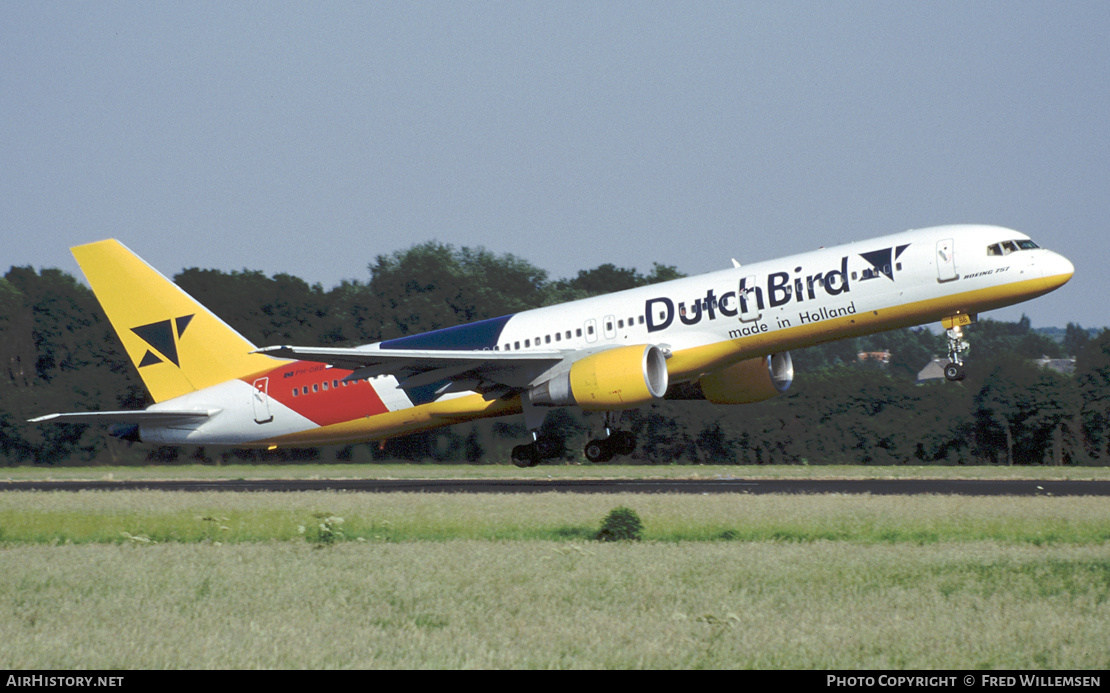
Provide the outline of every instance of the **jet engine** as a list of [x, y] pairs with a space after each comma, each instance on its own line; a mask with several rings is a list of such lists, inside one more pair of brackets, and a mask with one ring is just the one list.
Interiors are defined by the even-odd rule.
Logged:
[[541, 405], [577, 405], [584, 409], [598, 411], [628, 409], [665, 396], [668, 385], [668, 373], [664, 353], [655, 345], [638, 345], [611, 349], [593, 354], [574, 362], [567, 372], [535, 387], [528, 393], [531, 403]]
[[704, 399], [717, 404], [742, 404], [763, 401], [786, 391], [791, 385], [793, 378], [792, 360], [788, 351], [776, 354], [744, 360], [726, 368], [701, 377], [698, 381], [676, 385], [667, 394], [667, 399], [689, 400]]

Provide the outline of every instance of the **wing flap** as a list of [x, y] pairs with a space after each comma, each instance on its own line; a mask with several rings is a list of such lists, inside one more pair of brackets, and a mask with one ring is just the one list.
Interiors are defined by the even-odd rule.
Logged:
[[530, 351], [512, 352], [490, 351], [381, 349], [280, 346], [260, 348], [258, 352], [275, 357], [324, 363], [335, 367], [353, 371], [349, 378], [360, 378], [386, 374], [396, 376], [404, 387], [414, 387], [444, 380], [474, 380], [521, 389], [553, 367], [574, 356], [571, 352], [549, 351]]

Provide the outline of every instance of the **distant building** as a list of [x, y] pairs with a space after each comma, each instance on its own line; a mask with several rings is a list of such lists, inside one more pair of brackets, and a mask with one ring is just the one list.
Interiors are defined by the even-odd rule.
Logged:
[[1070, 375], [1074, 374], [1076, 366], [1076, 358], [1055, 359], [1051, 359], [1046, 356], [1042, 356], [1042, 358], [1034, 361], [1039, 366], [1053, 370], [1066, 375]]
[[947, 358], [934, 358], [922, 369], [918, 372], [915, 383], [920, 384], [937, 380], [945, 380], [944, 368], [949, 362]]
[[857, 356], [859, 362], [874, 361], [884, 364], [888, 364], [890, 362], [891, 354], [889, 351], [877, 351], [875, 352], [859, 352]]

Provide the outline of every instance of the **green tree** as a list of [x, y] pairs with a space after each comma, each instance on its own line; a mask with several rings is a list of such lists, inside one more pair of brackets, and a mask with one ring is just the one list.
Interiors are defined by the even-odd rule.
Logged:
[[1110, 459], [1110, 329], [1104, 329], [1097, 336], [1084, 345], [1077, 356], [1075, 378], [1081, 400], [1081, 418], [1084, 438], [1088, 452], [1096, 459], [1104, 463]]
[[1065, 329], [1065, 333], [1062, 344], [1064, 354], [1070, 357], [1076, 357], [1091, 340], [1091, 332], [1077, 324], [1069, 322]]
[[982, 319], [966, 329], [967, 339], [971, 346], [968, 353], [968, 365], [990, 360], [993, 356], [1008, 354], [1027, 359], [1036, 359], [1046, 356], [1050, 358], [1062, 358], [1066, 355], [1060, 343], [1045, 335], [1032, 330], [1029, 318], [1023, 315], [1018, 322], [1013, 323]]
[[185, 291], [251, 341], [261, 346], [276, 343], [312, 344], [331, 343], [325, 336], [333, 329], [328, 310], [328, 296], [319, 284], [310, 286], [302, 280], [287, 274], [278, 274], [271, 278], [258, 271], [225, 272], [190, 268], [175, 276], [174, 281]]
[[383, 321], [382, 337], [387, 339], [514, 313], [543, 304], [546, 273], [511, 255], [496, 256], [483, 249], [456, 248], [437, 242], [428, 242], [388, 256], [380, 255], [370, 267], [369, 293], [376, 301]]
[[[1011, 355], [1005, 355], [996, 358], [982, 379], [974, 399], [976, 427], [976, 440], [980, 455], [994, 463], [1007, 464], [1040, 464], [1048, 461], [1075, 462], [1081, 453], [1078, 432], [1069, 430], [1079, 416], [1080, 400], [1068, 377]], [[1062, 440], [1064, 431], [1068, 431], [1067, 441]]]
[[601, 295], [680, 278], [684, 276], [673, 266], [654, 263], [651, 272], [646, 276], [631, 268], [619, 268], [609, 262], [590, 270], [580, 270], [575, 278], [560, 280], [551, 284], [548, 289], [549, 295], [547, 303], [552, 304]]
[[935, 334], [927, 327], [896, 329], [860, 339], [864, 351], [887, 351], [891, 354], [888, 366], [890, 373], [897, 378], [913, 381], [917, 375], [933, 358], [946, 352], [947, 348], [944, 336]]
[[131, 408], [143, 406], [149, 402], [91, 292], [68, 275], [52, 268], [37, 273], [30, 268], [13, 267], [4, 278], [2, 308], [11, 333], [5, 341], [9, 377], [0, 384], [0, 451], [11, 461], [29, 461], [43, 463], [92, 459], [106, 448], [101, 432], [82, 425], [51, 425], [29, 424], [26, 420], [46, 413], [94, 408]]

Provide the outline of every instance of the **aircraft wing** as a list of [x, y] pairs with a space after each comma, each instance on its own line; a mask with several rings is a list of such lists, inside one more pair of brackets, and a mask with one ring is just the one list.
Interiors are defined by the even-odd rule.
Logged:
[[122, 410], [118, 411], [106, 411], [55, 413], [27, 420], [32, 423], [36, 423], [49, 421], [55, 423], [118, 423], [171, 425], [169, 424], [195, 422], [209, 417], [215, 412], [207, 410], [200, 411], [192, 410], [182, 410], [178, 411], [166, 410]]
[[443, 350], [379, 349], [274, 346], [258, 349], [259, 353], [281, 358], [318, 362], [353, 371], [344, 379], [353, 380], [388, 375], [396, 377], [401, 388], [418, 387], [447, 380], [452, 382], [442, 388], [442, 392], [466, 390], [489, 391], [498, 388], [525, 388], [538, 377], [567, 360], [573, 360], [576, 352], [546, 351], [507, 352], [487, 350]]

